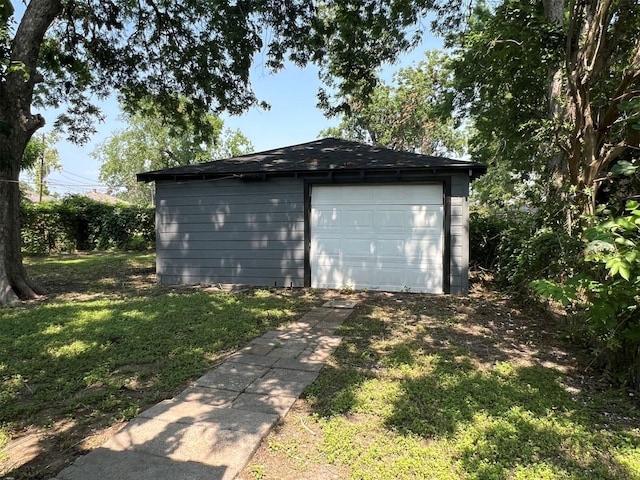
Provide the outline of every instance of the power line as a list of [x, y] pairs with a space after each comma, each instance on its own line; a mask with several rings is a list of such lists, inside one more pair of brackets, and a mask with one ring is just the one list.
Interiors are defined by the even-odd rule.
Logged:
[[63, 172], [68, 174], [79, 178], [85, 180], [93, 181], [96, 179], [93, 179], [79, 175], [75, 173], [71, 172], [67, 170], [63, 170]]
[[60, 183], [55, 181], [51, 181], [50, 180], [46, 181], [47, 185], [53, 186], [68, 187], [75, 187], [96, 188], [102, 188], [106, 189], [109, 188], [105, 186], [100, 184], [78, 184]]

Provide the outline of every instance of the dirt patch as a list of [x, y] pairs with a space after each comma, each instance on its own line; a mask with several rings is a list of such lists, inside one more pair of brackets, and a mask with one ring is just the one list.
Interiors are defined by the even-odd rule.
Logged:
[[80, 425], [74, 421], [59, 421], [44, 429], [30, 427], [21, 432], [4, 447], [1, 451], [3, 462], [0, 471], [0, 477], [11, 472], [6, 478], [17, 480], [50, 478], [69, 465], [78, 457], [100, 446], [127, 424], [121, 421], [108, 426], [101, 427], [90, 424]]
[[305, 400], [298, 400], [287, 415], [286, 420], [275, 428], [249, 463], [249, 465], [238, 479], [275, 478], [283, 480], [295, 480], [342, 479], [350, 477], [350, 472], [346, 467], [334, 465], [315, 453], [318, 445], [322, 440], [319, 430], [311, 417], [311, 410]]

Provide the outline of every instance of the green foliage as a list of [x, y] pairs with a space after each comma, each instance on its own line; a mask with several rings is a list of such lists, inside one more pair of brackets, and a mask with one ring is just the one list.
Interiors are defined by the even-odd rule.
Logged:
[[97, 202], [82, 196], [69, 196], [59, 203], [49, 202], [34, 204], [22, 202], [22, 228], [23, 250], [26, 254], [37, 255], [59, 251], [119, 249], [142, 250], [151, 247], [155, 239], [155, 214], [153, 208], [133, 206], [119, 203], [115, 205]]
[[452, 80], [449, 57], [443, 52], [433, 50], [426, 53], [426, 59], [415, 66], [399, 70], [394, 76], [392, 85], [378, 85], [368, 98], [350, 98], [350, 112], [345, 115], [337, 128], [331, 128], [321, 132], [321, 136], [333, 136], [387, 147], [398, 150], [413, 151], [429, 155], [462, 155], [465, 151], [466, 134], [455, 126], [451, 116], [443, 116], [448, 98], [446, 94]]
[[101, 163], [99, 179], [110, 187], [122, 200], [142, 206], [153, 205], [154, 184], [136, 182], [136, 173], [186, 165], [235, 156], [250, 152], [253, 148], [249, 140], [239, 130], [233, 131], [223, 128], [222, 119], [206, 114], [199, 122], [208, 122], [210, 134], [205, 137], [197, 126], [197, 122], [185, 124], [179, 127], [169, 125], [159, 115], [147, 116], [138, 114], [125, 116], [129, 125], [126, 129], [115, 133], [97, 147], [91, 155]]
[[499, 261], [498, 252], [502, 236], [502, 232], [506, 229], [506, 221], [499, 216], [491, 213], [485, 209], [474, 208], [470, 211], [469, 218], [469, 237], [470, 247], [469, 258], [471, 267], [478, 267], [489, 270], [493, 270]]
[[[68, 129], [72, 138], [81, 141], [93, 132], [93, 121], [101, 116], [92, 99], [107, 96], [111, 88], [118, 91], [129, 113], [139, 111], [141, 101], [151, 100], [154, 106], [142, 105], [143, 113], [159, 112], [176, 126], [190, 118], [201, 118], [202, 112], [238, 114], [257, 103], [249, 78], [254, 59], [261, 56], [267, 69], [277, 72], [288, 61], [296, 65], [317, 64], [332, 87], [342, 91], [369, 91], [376, 85], [375, 71], [382, 63], [394, 61], [398, 55], [419, 43], [420, 31], [408, 28], [419, 23], [432, 5], [431, 1], [348, 2], [344, 1], [317, 4], [303, 0], [295, 0], [282, 3], [260, 2], [210, 2], [199, 0], [187, 0], [180, 2], [135, 2], [91, 0], [82, 4], [48, 1], [43, 4], [52, 25], [46, 24], [44, 41], [36, 35], [18, 39], [40, 43], [20, 46], [39, 51], [38, 69], [45, 79], [36, 86], [36, 104], [58, 107], [65, 104], [70, 106], [56, 121], [58, 127]], [[14, 26], [8, 14], [0, 24], [7, 27], [7, 41], [12, 40], [9, 26]], [[10, 62], [10, 50], [3, 51], [2, 62]], [[201, 126], [203, 131], [209, 128], [205, 121]], [[35, 71], [35, 64], [26, 66]]]
[[531, 284], [540, 295], [557, 300], [579, 312], [584, 316], [588, 330], [592, 334], [598, 350], [605, 353], [605, 359], [612, 372], [635, 385], [640, 384], [640, 357], [638, 350], [640, 342], [640, 206], [637, 201], [628, 201], [623, 216], [611, 217], [609, 212], [603, 210], [604, 218], [593, 219], [594, 224], [584, 231], [583, 238], [586, 244], [581, 261], [581, 269], [562, 283], [545, 280], [536, 281]]
[[527, 223], [526, 215], [515, 215], [509, 218], [509, 225], [502, 233], [500, 244], [498, 248], [498, 263], [495, 276], [497, 283], [505, 288], [523, 293], [527, 291], [529, 284], [532, 280], [542, 278], [560, 280], [572, 272], [581, 247], [580, 241], [566, 232], [563, 228], [548, 226], [538, 226], [533, 222]]
[[470, 264], [493, 271], [497, 286], [509, 291], [527, 294], [530, 281], [542, 278], [560, 281], [573, 271], [582, 246], [580, 240], [567, 233], [563, 223], [557, 220], [556, 215], [546, 210], [534, 211], [522, 207], [518, 208], [507, 205], [500, 209], [475, 206], [471, 209], [469, 221], [470, 245]]
[[535, 0], [506, 0], [493, 9], [483, 2], [477, 2], [467, 29], [456, 36], [450, 35], [449, 41], [455, 49], [452, 58], [455, 92], [453, 100], [453, 114], [470, 117], [474, 127], [473, 136], [469, 141], [471, 158], [491, 166], [497, 164], [508, 165], [508, 170], [519, 176], [544, 172], [546, 165], [545, 149], [550, 140], [548, 116], [548, 89], [549, 73], [560, 59], [564, 48], [563, 36], [545, 19], [542, 2]]

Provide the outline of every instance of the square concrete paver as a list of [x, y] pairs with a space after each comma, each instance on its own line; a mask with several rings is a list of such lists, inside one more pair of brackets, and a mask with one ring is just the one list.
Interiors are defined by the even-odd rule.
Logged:
[[271, 369], [268, 373], [255, 381], [247, 387], [246, 391], [250, 393], [266, 394], [276, 396], [285, 396], [298, 397], [309, 384], [313, 382], [318, 375], [318, 372], [312, 372], [281, 369]]
[[265, 355], [269, 353], [273, 349], [275, 345], [272, 345], [270, 341], [265, 344], [250, 344], [240, 350], [239, 352], [252, 354], [259, 355]]
[[232, 408], [243, 410], [277, 414], [281, 419], [284, 418], [297, 399], [297, 397], [267, 395], [263, 394], [247, 393], [246, 392], [239, 395], [237, 399], [233, 403]]
[[195, 382], [195, 386], [223, 389], [241, 392], [251, 383], [263, 375], [269, 370], [267, 367], [227, 362], [222, 365], [202, 376]]
[[274, 368], [295, 370], [299, 370], [313, 372], [319, 372], [323, 366], [323, 362], [316, 362], [302, 361], [298, 359], [286, 358], [280, 358], [274, 365], [273, 364]]
[[217, 424], [200, 423], [196, 424], [176, 423], [169, 423], [155, 419], [136, 419], [128, 426], [104, 444], [103, 448], [116, 452], [129, 451], [136, 451], [183, 462], [197, 462], [207, 465], [232, 465], [241, 461], [243, 457], [252, 455], [261, 439], [266, 434], [279, 418], [277, 414], [249, 412], [243, 410], [229, 409], [231, 415], [240, 418], [250, 414], [254, 421], [258, 415], [262, 418], [262, 422], [253, 426], [250, 431], [243, 429], [226, 429]]
[[296, 359], [303, 362], [307, 362], [312, 363], [319, 362], [324, 363], [330, 358], [336, 348], [328, 346], [322, 347], [317, 346], [315, 347], [309, 347], [299, 355], [298, 355]]
[[331, 300], [324, 303], [321, 307], [336, 309], [353, 309], [357, 305], [357, 301], [339, 300]]
[[56, 480], [85, 480], [89, 479], [104, 480], [120, 480], [125, 479], [148, 480], [176, 480], [180, 479], [199, 480], [225, 480], [232, 479], [238, 472], [237, 467], [230, 471], [226, 465], [207, 465], [197, 462], [185, 462], [134, 451], [113, 451], [103, 448], [99, 448], [80, 458], [57, 475]]
[[260, 412], [252, 412], [246, 411], [238, 412], [228, 408], [220, 409], [196, 402], [177, 402], [169, 400], [160, 403], [144, 412], [116, 435], [123, 433], [125, 437], [131, 433], [126, 431], [130, 427], [137, 431], [145, 431], [150, 429], [154, 432], [154, 427], [146, 421], [153, 420], [167, 423], [192, 425], [197, 424], [206, 424], [215, 425], [217, 430], [235, 430], [258, 434], [265, 433], [275, 419]]
[[243, 352], [239, 352], [230, 356], [227, 360], [227, 362], [232, 362], [244, 364], [261, 366], [266, 367], [270, 367], [277, 361], [277, 357], [273, 357], [264, 355], [259, 355]]
[[211, 388], [207, 387], [191, 386], [183, 391], [174, 398], [174, 401], [194, 402], [198, 402], [209, 405], [215, 408], [226, 408], [230, 406], [232, 401], [238, 396], [239, 392], [235, 391]]
[[308, 347], [306, 345], [304, 346], [295, 347], [289, 348], [290, 347], [274, 348], [267, 356], [275, 359], [284, 358], [295, 358]]

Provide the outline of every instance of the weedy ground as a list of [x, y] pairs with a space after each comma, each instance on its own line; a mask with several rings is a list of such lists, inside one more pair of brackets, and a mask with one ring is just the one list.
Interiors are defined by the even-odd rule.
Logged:
[[170, 288], [155, 284], [155, 255], [136, 253], [91, 253], [26, 259], [27, 270], [49, 290], [47, 298], [0, 310], [0, 474], [14, 479], [50, 478], [75, 458], [102, 443], [125, 422], [155, 403], [175, 395], [198, 377], [256, 336], [294, 320], [313, 306], [322, 302], [320, 291], [254, 289], [232, 293], [214, 287]]
[[510, 298], [477, 285], [469, 297], [457, 297], [374, 293], [350, 295], [361, 302], [339, 332], [345, 338], [331, 360], [282, 424], [270, 434], [243, 473], [245, 479], [490, 479], [640, 479], [640, 418], [634, 393], [613, 387], [600, 372], [594, 371], [581, 351], [566, 340], [563, 325], [534, 307], [527, 308]]
[[213, 287], [169, 288], [155, 284], [153, 254], [104, 253], [69, 255], [28, 259], [28, 270], [50, 290], [47, 298], [0, 311], [0, 476], [17, 479], [48, 479], [80, 455], [101, 444], [127, 421], [152, 404], [176, 394], [189, 383], [254, 337], [296, 319], [307, 310], [335, 296], [360, 302], [340, 331], [344, 342], [281, 425], [268, 437], [241, 476], [246, 479], [389, 478], [488, 479], [640, 479], [640, 418], [634, 393], [613, 386], [565, 336], [563, 323], [478, 284], [468, 297], [342, 291], [248, 289], [242, 292], [225, 292]]

